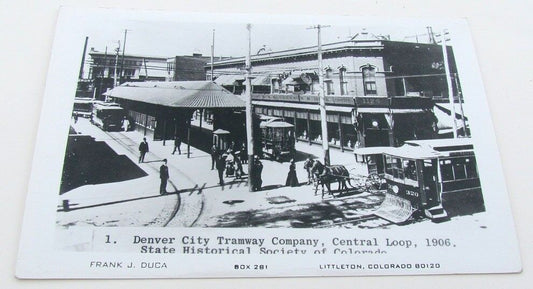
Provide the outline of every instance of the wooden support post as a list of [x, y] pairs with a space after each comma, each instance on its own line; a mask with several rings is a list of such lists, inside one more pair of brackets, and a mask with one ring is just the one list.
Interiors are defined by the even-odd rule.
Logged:
[[165, 144], [167, 136], [167, 120], [166, 117], [163, 121], [163, 146], [165, 146]]
[[338, 121], [339, 139], [341, 152], [344, 152], [344, 147], [343, 143], [344, 141], [342, 129], [341, 115], [339, 112], [338, 117]]
[[191, 126], [190, 115], [187, 122], [187, 158], [190, 158], [190, 132]]
[[308, 109], [307, 112], [307, 132], [308, 142], [310, 146], [311, 144], [311, 139], [310, 122], [310, 114]]

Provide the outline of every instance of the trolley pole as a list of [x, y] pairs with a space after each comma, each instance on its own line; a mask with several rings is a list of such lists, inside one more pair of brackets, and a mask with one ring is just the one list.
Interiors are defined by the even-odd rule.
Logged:
[[214, 54], [215, 36], [215, 29], [213, 29], [212, 37], [211, 54], [211, 59], [210, 70], [211, 74], [210, 79], [212, 82], [214, 79], [214, 74], [213, 76], [214, 68], [214, 63], [213, 65], [214, 59]]
[[120, 41], [118, 41], [118, 45], [116, 49], [114, 50], [116, 51], [114, 67], [114, 75], [113, 88], [117, 86], [117, 67], [119, 58], [120, 46]]
[[322, 145], [325, 165], [330, 165], [330, 159], [328, 138], [327, 125], [327, 117], [325, 104], [324, 83], [322, 55], [321, 32], [321, 28], [330, 27], [326, 26], [317, 25], [308, 29], [317, 29], [318, 37], [318, 61], [319, 93], [319, 107], [321, 119], [321, 129]]
[[251, 24], [247, 24], [248, 36], [248, 51], [246, 59], [246, 129], [247, 141], [248, 163], [248, 183], [249, 191], [253, 192], [252, 181], [255, 177], [253, 168], [254, 164], [253, 132], [252, 119], [252, 95], [251, 91], [252, 87], [251, 82], [251, 68]]
[[446, 43], [446, 37], [447, 33], [446, 30], [443, 30], [441, 35], [442, 39], [442, 43], [443, 58], [445, 69], [447, 83], [448, 93], [448, 97], [451, 107], [451, 115], [453, 122], [453, 138], [457, 138], [457, 123], [455, 107], [453, 95], [453, 90], [452, 86], [451, 75], [448, 61], [448, 57]]
[[124, 32], [124, 38], [122, 51], [121, 62], [120, 78], [119, 82], [120, 84], [123, 83], [123, 77], [125, 77], [124, 66], [125, 50], [126, 40], [128, 29], [125, 29]]

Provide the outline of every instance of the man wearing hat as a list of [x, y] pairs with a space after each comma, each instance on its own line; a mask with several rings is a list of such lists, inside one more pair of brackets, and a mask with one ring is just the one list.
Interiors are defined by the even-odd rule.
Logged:
[[160, 170], [160, 178], [161, 182], [160, 187], [160, 194], [162, 194], [162, 195], [167, 193], [166, 190], [167, 182], [169, 178], [169, 175], [167, 163], [167, 159], [164, 159], [163, 162], [165, 162], [161, 165]]

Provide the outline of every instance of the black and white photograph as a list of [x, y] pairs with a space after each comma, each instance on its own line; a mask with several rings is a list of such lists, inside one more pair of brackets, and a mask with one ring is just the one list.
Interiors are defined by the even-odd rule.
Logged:
[[[461, 20], [431, 21], [418, 19], [378, 22], [364, 18], [304, 17], [300, 18], [194, 14], [93, 10], [88, 13], [65, 9], [59, 18], [46, 98], [59, 105], [42, 112], [54, 118], [39, 130], [50, 139], [43, 145], [54, 153], [36, 154], [37, 162], [54, 163], [33, 178], [44, 178], [46, 185], [35, 189], [48, 197], [44, 208], [51, 246], [60, 256], [72, 254], [85, 259], [64, 270], [42, 275], [19, 264], [22, 278], [189, 277], [358, 275], [515, 272], [520, 266], [511, 223], [504, 216], [509, 208], [499, 200], [506, 198], [504, 181], [490, 171], [492, 147], [486, 143], [484, 96], [477, 84], [474, 56], [470, 54], [467, 25]], [[479, 255], [479, 240], [496, 235], [509, 242], [507, 259], [494, 267], [471, 267], [483, 260], [462, 263], [450, 256]], [[294, 261], [293, 270], [285, 271], [282, 265], [284, 257]], [[498, 243], [488, 243], [481, 246], [496, 251]], [[186, 260], [191, 268], [173, 266]], [[196, 271], [204, 263], [206, 270]]]

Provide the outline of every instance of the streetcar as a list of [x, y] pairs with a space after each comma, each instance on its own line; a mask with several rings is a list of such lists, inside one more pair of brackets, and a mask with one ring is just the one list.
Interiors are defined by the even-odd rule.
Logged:
[[74, 101], [73, 110], [73, 115], [75, 115], [83, 117], [88, 118], [91, 116], [93, 108], [93, 99], [91, 98], [80, 98], [76, 97]]
[[93, 106], [91, 117], [91, 123], [102, 128], [105, 131], [110, 131], [115, 130], [117, 131], [122, 129], [123, 122], [127, 115], [126, 111], [116, 103], [100, 102], [95, 102]]
[[270, 118], [266, 117], [260, 124], [262, 135], [262, 152], [277, 161], [281, 161], [290, 160], [294, 157], [295, 149], [294, 126], [293, 125], [282, 120], [284, 119], [274, 117]]
[[[389, 200], [384, 202], [394, 203], [405, 211], [408, 206], [412, 213], [418, 212], [421, 216], [425, 216], [436, 222], [448, 220], [451, 216], [470, 214], [485, 211], [480, 181], [472, 141], [467, 138], [453, 139], [417, 140], [406, 141], [403, 146], [386, 150], [383, 154], [384, 176], [388, 187], [387, 192]], [[397, 208], [392, 210], [402, 211]]]

